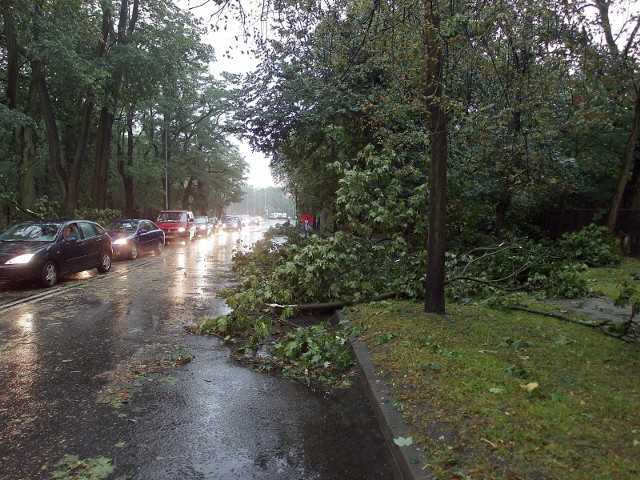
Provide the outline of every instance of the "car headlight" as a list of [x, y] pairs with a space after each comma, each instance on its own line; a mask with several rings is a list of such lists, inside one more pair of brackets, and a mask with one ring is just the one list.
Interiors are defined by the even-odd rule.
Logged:
[[178, 227], [178, 232], [183, 233], [181, 232], [185, 232], [185, 228], [184, 227], [180, 227], [179, 229]]
[[118, 245], [123, 245], [127, 243], [128, 241], [129, 240], [125, 238], [121, 238], [114, 241], [113, 244]]
[[24, 254], [13, 258], [6, 262], [7, 265], [26, 264], [33, 258], [34, 254]]

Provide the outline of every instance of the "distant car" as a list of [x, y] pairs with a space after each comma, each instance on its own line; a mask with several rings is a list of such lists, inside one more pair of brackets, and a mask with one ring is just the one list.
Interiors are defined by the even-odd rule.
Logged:
[[249, 225], [260, 225], [262, 222], [262, 217], [258, 216], [251, 216], [249, 220]]
[[154, 223], [145, 219], [116, 219], [109, 222], [105, 227], [112, 240], [113, 252], [115, 257], [126, 258], [134, 260], [138, 257], [141, 252], [149, 252], [153, 251], [158, 255], [162, 253], [165, 243], [165, 233]]
[[195, 236], [196, 232], [194, 214], [188, 210], [162, 210], [159, 214], [155, 223], [165, 232], [165, 242], [168, 243], [173, 240], [178, 239], [192, 240]]
[[211, 234], [213, 227], [211, 220], [208, 216], [195, 216], [195, 223], [196, 231], [195, 233], [196, 237], [203, 236], [208, 238]]
[[237, 216], [225, 216], [222, 220], [220, 224], [220, 229], [228, 231], [242, 231], [242, 221], [241, 217]]
[[111, 240], [105, 229], [97, 223], [84, 220], [39, 220], [24, 222], [13, 226], [0, 235], [0, 280], [38, 280], [44, 287], [50, 287], [56, 284], [62, 276], [95, 268], [102, 274], [110, 270], [113, 253]]

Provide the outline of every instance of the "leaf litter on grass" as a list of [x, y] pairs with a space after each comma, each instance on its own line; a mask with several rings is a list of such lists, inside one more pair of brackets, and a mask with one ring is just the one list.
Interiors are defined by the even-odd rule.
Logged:
[[[639, 452], [640, 430], [640, 384], [637, 380], [640, 363], [639, 348], [605, 336], [586, 327], [523, 312], [502, 312], [479, 307], [449, 305], [447, 316], [426, 315], [421, 304], [409, 302], [386, 302], [355, 307], [349, 310], [348, 319], [365, 327], [361, 339], [366, 343], [378, 369], [383, 372], [391, 393], [407, 418], [416, 445], [424, 450], [427, 463], [441, 478], [512, 479], [546, 478], [581, 479], [589, 477], [631, 479], [640, 476]], [[388, 340], [380, 344], [381, 336]]]

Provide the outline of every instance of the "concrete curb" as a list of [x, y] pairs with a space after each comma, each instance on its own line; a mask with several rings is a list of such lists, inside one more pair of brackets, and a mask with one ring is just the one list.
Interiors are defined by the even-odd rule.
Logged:
[[[413, 446], [400, 447], [394, 442], [394, 438], [412, 436], [402, 414], [394, 408], [395, 401], [389, 394], [384, 380], [377, 375], [372, 359], [365, 344], [357, 339], [351, 339], [351, 347], [358, 366], [358, 371], [389, 449], [394, 459], [396, 475], [400, 480], [431, 480], [437, 478], [431, 470], [421, 468], [424, 463], [422, 452]], [[345, 318], [338, 312], [337, 317], [339, 322]]]

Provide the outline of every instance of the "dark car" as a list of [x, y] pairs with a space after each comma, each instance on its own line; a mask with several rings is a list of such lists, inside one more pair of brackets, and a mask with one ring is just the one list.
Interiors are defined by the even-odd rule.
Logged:
[[195, 216], [195, 223], [196, 230], [195, 234], [197, 238], [199, 236], [210, 237], [213, 227], [211, 219], [207, 216]]
[[144, 219], [116, 219], [109, 222], [105, 227], [112, 240], [113, 250], [114, 256], [122, 258], [129, 258], [135, 260], [141, 252], [149, 252], [153, 251], [157, 254], [161, 254], [164, 248], [165, 242], [165, 234], [156, 224], [151, 221]]
[[242, 220], [240, 216], [225, 216], [222, 220], [220, 224], [220, 229], [230, 231], [242, 231]]
[[38, 280], [43, 286], [48, 287], [55, 285], [61, 276], [95, 268], [101, 273], [109, 272], [113, 253], [111, 240], [105, 229], [97, 223], [84, 220], [39, 220], [24, 222], [13, 226], [0, 235], [0, 280]]

